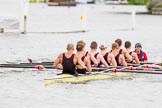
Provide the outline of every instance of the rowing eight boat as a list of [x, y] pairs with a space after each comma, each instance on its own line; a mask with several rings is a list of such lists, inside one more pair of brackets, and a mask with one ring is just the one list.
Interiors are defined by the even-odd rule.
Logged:
[[121, 77], [134, 75], [133, 73], [129, 73], [121, 72], [117, 73], [119, 72], [111, 72], [107, 73], [101, 73], [95, 74], [85, 75], [77, 76], [66, 74], [57, 75], [57, 76], [51, 78], [45, 79], [44, 80], [45, 87], [46, 86], [50, 84], [57, 83], [68, 83], [77, 84], [84, 83], [94, 80], [100, 80], [113, 78], [117, 77]]
[[93, 73], [89, 75], [73, 76], [75, 75], [64, 74], [58, 75], [54, 77], [50, 78], [44, 79], [44, 83], [46, 86], [50, 84], [57, 83], [72, 83], [76, 84], [81, 83], [85, 83], [89, 81], [96, 80], [108, 79], [116, 77], [120, 77], [131, 76], [137, 73], [141, 73], [154, 74], [162, 74], [162, 70], [161, 69], [159, 70], [155, 69], [149, 70], [145, 70], [141, 68], [138, 69], [140, 70], [130, 70], [125, 67], [126, 68], [116, 69], [115, 70], [110, 68], [111, 69], [102, 70], [99, 72], [91, 72]]

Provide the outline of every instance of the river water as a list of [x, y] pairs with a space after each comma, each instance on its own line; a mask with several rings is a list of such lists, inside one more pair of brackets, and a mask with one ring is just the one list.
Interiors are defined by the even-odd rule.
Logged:
[[[162, 46], [161, 41], [162, 37], [162, 16], [157, 16], [142, 14], [136, 14], [136, 23], [135, 30], [132, 30], [132, 25], [131, 14], [125, 13], [113, 13], [107, 10], [107, 6], [95, 5], [88, 5], [86, 8], [77, 6], [78, 7], [48, 7], [45, 5], [31, 4], [29, 17], [28, 28], [29, 33], [25, 34], [13, 33], [6, 33], [0, 34], [0, 63], [13, 63], [28, 62], [26, 58], [32, 58], [33, 62], [52, 61], [56, 58], [59, 53], [65, 51], [67, 42], [71, 42], [75, 44], [78, 40], [82, 39], [87, 43], [86, 48], [89, 49], [89, 45], [92, 40], [96, 40], [99, 44], [104, 42], [108, 45], [108, 49], [110, 49], [111, 44], [115, 39], [120, 38], [124, 41], [129, 40], [132, 42], [132, 50], [134, 49], [134, 45], [138, 42], [142, 43], [143, 50], [146, 51], [151, 62], [162, 62]], [[58, 70], [49, 70], [39, 71], [32, 69], [9, 69], [1, 68], [0, 73], [0, 108], [7, 108], [11, 107], [20, 108], [52, 108], [56, 107], [61, 108], [107, 108], [105, 107], [118, 108], [157, 108], [161, 107], [162, 95], [162, 75], [140, 74], [134, 76], [96, 81], [92, 81], [85, 84], [52, 84], [48, 86], [44, 86], [43, 79], [52, 76], [58, 72]], [[85, 27], [88, 31], [84, 33], [57, 33], [55, 32], [68, 31], [76, 31], [84, 29]], [[84, 22], [80, 21], [80, 15], [86, 15], [86, 21]], [[111, 7], [115, 9], [115, 6]]]

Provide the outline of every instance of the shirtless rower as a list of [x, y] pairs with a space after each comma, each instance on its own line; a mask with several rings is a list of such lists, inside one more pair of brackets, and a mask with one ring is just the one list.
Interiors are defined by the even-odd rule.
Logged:
[[87, 68], [81, 68], [80, 65], [78, 65], [76, 71], [80, 74], [86, 74], [86, 72], [92, 73], [90, 72], [92, 72], [92, 68], [90, 63], [90, 59], [86, 56], [85, 55], [85, 47], [86, 43], [83, 41], [81, 40], [77, 42], [76, 49], [77, 51], [76, 56], [81, 57], [81, 59], [84, 63], [86, 67]]
[[138, 57], [136, 53], [132, 51], [131, 53], [130, 49], [131, 51], [131, 42], [130, 41], [126, 41], [125, 44], [125, 50], [126, 48], [127, 52], [129, 52], [129, 53], [132, 57], [132, 61], [130, 62], [131, 61], [128, 62], [126, 58], [126, 60], [129, 64], [130, 63], [140, 64]]
[[112, 45], [112, 51], [109, 53], [112, 54], [115, 56], [115, 61], [116, 59], [117, 66], [127, 66], [127, 64], [125, 60], [125, 57], [121, 54], [119, 52], [119, 47], [118, 43], [114, 42]]
[[130, 56], [129, 52], [126, 50], [121, 48], [122, 44], [122, 40], [120, 39], [116, 39], [115, 42], [118, 43], [119, 47], [119, 53], [124, 55], [125, 58], [127, 58], [127, 61], [130, 62], [132, 61], [132, 56]]
[[106, 51], [107, 50], [107, 46], [105, 44], [101, 44], [99, 48], [100, 48], [100, 53], [104, 58], [108, 65], [117, 66], [117, 65], [114, 55]]
[[76, 56], [74, 53], [74, 44], [70, 43], [67, 45], [67, 52], [59, 54], [57, 58], [54, 62], [53, 66], [55, 67], [53, 68], [58, 68], [62, 67], [59, 65], [61, 64], [63, 69], [62, 73], [71, 74], [75, 75], [76, 73], [76, 68], [75, 70], [77, 62], [82, 68], [86, 68], [86, 67], [84, 63], [81, 59], [81, 57]]
[[96, 58], [94, 56], [94, 52], [92, 51], [87, 51], [85, 52], [85, 56], [87, 56], [90, 60], [91, 65], [93, 61], [94, 68], [95, 67], [99, 66], [98, 65], [98, 62]]
[[[87, 54], [84, 55], [88, 55], [91, 54], [95, 59], [95, 63], [94, 60], [90, 59], [91, 61], [91, 65], [95, 65], [93, 66], [98, 67], [102, 66], [100, 65], [103, 64], [103, 67], [108, 67], [108, 65], [101, 54], [97, 53], [97, 49], [98, 45], [96, 41], [92, 41], [90, 46], [91, 50], [85, 53]], [[97, 61], [97, 66], [96, 65], [96, 59]], [[91, 56], [91, 58], [92, 58], [92, 57]]]

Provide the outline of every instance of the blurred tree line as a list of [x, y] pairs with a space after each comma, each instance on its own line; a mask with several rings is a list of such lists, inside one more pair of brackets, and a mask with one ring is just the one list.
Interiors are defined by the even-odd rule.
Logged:
[[[162, 7], [162, 0], [127, 0], [128, 2], [128, 4], [133, 5], [146, 5], [150, 11], [152, 8], [157, 8]], [[75, 1], [73, 0], [57, 0], [60, 1]], [[31, 2], [36, 2], [37, 0], [28, 0]], [[38, 0], [40, 2], [44, 2], [47, 0]], [[51, 1], [56, 1], [54, 0], [48, 0]], [[97, 1], [98, 0], [96, 0], [96, 1]]]
[[148, 5], [150, 0], [128, 0], [128, 4], [139, 5]]
[[128, 4], [137, 5], [146, 5], [150, 11], [154, 8], [162, 8], [162, 0], [128, 0]]

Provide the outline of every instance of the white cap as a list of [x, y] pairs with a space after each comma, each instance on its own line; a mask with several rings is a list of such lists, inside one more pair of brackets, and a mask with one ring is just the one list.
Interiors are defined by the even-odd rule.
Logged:
[[104, 43], [103, 43], [98, 47], [101, 49], [106, 49], [107, 47], [108, 46]]

